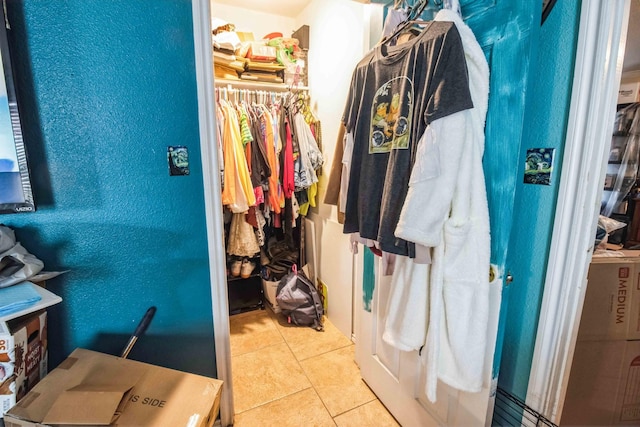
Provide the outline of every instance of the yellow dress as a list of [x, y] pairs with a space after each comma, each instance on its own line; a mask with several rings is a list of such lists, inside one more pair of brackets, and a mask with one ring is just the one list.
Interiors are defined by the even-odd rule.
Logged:
[[231, 211], [235, 213], [247, 212], [248, 208], [256, 203], [240, 133], [240, 128], [236, 112], [226, 101], [221, 101], [220, 104], [226, 118], [223, 135], [224, 179], [225, 185], [222, 194], [222, 200], [223, 204], [228, 206]]

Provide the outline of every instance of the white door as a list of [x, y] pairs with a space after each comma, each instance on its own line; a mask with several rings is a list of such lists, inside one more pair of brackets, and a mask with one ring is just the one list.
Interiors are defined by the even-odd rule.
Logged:
[[488, 348], [492, 350], [485, 362], [488, 382], [480, 393], [468, 393], [460, 392], [440, 382], [437, 391], [437, 402], [431, 403], [427, 398], [425, 392], [425, 382], [426, 376], [418, 352], [405, 352], [397, 350], [382, 341], [382, 335], [390, 286], [390, 276], [383, 276], [379, 259], [365, 254], [358, 259], [361, 264], [373, 264], [375, 275], [375, 286], [369, 312], [364, 308], [362, 287], [358, 287], [357, 297], [359, 314], [358, 331], [356, 335], [356, 358], [363, 378], [402, 426], [436, 426], [440, 425], [459, 426], [480, 426], [491, 421], [489, 417], [493, 409], [492, 405], [495, 381], [491, 377], [493, 354], [498, 323], [499, 305], [501, 288], [498, 283], [492, 288], [491, 301], [495, 309], [490, 323]]
[[375, 271], [374, 288], [366, 287], [363, 295], [361, 282], [357, 282], [356, 359], [360, 367], [363, 378], [389, 410], [403, 426], [428, 426], [432, 425], [473, 426], [489, 424], [493, 410], [493, 402], [498, 369], [494, 367], [494, 355], [502, 350], [494, 344], [500, 335], [499, 321], [501, 295], [508, 291], [501, 286], [501, 277], [508, 273], [507, 256], [509, 251], [518, 249], [510, 246], [516, 180], [521, 179], [522, 170], [519, 155], [531, 43], [536, 43], [540, 22], [541, 2], [516, 2], [509, 0], [461, 0], [463, 18], [473, 31], [484, 51], [490, 66], [490, 94], [486, 128], [486, 142], [484, 166], [490, 210], [492, 242], [492, 264], [496, 266], [498, 279], [491, 296], [492, 306], [490, 327], [488, 333], [488, 348], [485, 360], [485, 388], [479, 393], [462, 393], [439, 382], [436, 404], [429, 403], [424, 392], [425, 378], [417, 352], [403, 352], [395, 350], [382, 341], [386, 305], [389, 294], [390, 278], [381, 276], [377, 258], [370, 262], [369, 254], [358, 258], [365, 277]]

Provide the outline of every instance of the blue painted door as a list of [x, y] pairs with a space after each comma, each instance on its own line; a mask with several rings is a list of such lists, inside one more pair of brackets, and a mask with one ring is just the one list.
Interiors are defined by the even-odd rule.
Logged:
[[[500, 301], [506, 289], [502, 284], [509, 269], [507, 264], [511, 234], [514, 230], [513, 218], [516, 183], [521, 179], [523, 163], [519, 157], [522, 134], [531, 47], [537, 40], [540, 22], [541, 3], [534, 1], [490, 0], [460, 0], [463, 18], [473, 31], [487, 58], [490, 69], [490, 93], [486, 129], [484, 161], [491, 225], [491, 261], [497, 276], [492, 293], [491, 319], [485, 367], [487, 382], [480, 393], [466, 393], [455, 390], [443, 384], [438, 384], [438, 401], [431, 404], [424, 394], [424, 374], [417, 353], [400, 352], [389, 347], [381, 338], [389, 287], [382, 274], [376, 274], [372, 310], [359, 309], [360, 322], [356, 352], [363, 377], [385, 405], [403, 425], [483, 425], [491, 422], [501, 347], [499, 322], [503, 322]], [[375, 270], [380, 267], [374, 262]]]

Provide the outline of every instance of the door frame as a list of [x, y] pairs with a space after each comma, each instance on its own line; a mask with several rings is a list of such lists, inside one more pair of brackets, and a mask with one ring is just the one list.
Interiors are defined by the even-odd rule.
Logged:
[[[537, 410], [554, 422], [559, 422], [566, 392], [587, 283], [587, 273], [592, 254], [606, 168], [607, 154], [613, 129], [615, 107], [621, 74], [631, 0], [583, 0], [581, 9], [572, 93], [558, 197], [538, 328], [526, 400], [527, 405]], [[584, 173], [585, 169], [596, 173]]]
[[228, 299], [226, 283], [226, 268], [221, 192], [219, 191], [221, 187], [216, 132], [216, 116], [212, 49], [211, 44], [211, 17], [209, 0], [192, 0], [193, 30], [197, 91], [200, 143], [202, 161], [206, 220], [213, 322], [217, 378], [223, 381], [222, 393], [220, 403], [220, 425], [225, 426], [232, 425], [234, 413], [233, 392], [231, 369], [231, 358]]
[[[582, 7], [573, 88], [560, 186], [539, 325], [526, 402], [554, 420], [561, 413], [586, 286], [586, 274], [591, 256], [602, 182], [604, 178], [605, 156], [614, 118], [606, 115], [614, 111], [621, 72], [620, 48], [624, 51], [624, 41], [619, 43], [621, 34], [626, 34], [630, 0], [601, 1], [597, 0], [583, 0]], [[226, 266], [224, 254], [220, 186], [217, 145], [211, 42], [210, 5], [208, 0], [192, 0], [193, 29], [200, 136], [208, 242], [217, 375], [224, 383], [220, 406], [220, 421], [223, 426], [232, 425], [234, 411], [231, 375], [231, 357], [227, 293], [224, 273]], [[600, 173], [584, 175], [581, 171], [586, 165]]]

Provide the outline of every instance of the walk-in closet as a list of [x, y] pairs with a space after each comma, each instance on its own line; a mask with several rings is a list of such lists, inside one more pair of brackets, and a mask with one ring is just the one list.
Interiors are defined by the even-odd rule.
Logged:
[[[235, 421], [238, 426], [259, 424], [261, 420], [290, 417], [292, 425], [482, 425], [490, 422], [554, 423], [571, 416], [571, 401], [567, 400], [567, 413], [549, 413], [540, 405], [529, 406], [528, 378], [543, 371], [536, 334], [544, 292], [546, 259], [553, 236], [548, 233], [532, 243], [520, 231], [553, 228], [554, 195], [560, 186], [559, 161], [564, 137], [558, 130], [566, 112], [554, 117], [529, 114], [547, 104], [570, 105], [569, 79], [554, 89], [558, 73], [572, 73], [573, 44], [560, 46], [568, 51], [555, 57], [539, 48], [548, 40], [559, 43], [544, 27], [561, 29], [567, 39], [577, 39], [579, 9], [556, 2], [526, 3], [432, 0], [373, 2], [323, 0], [272, 2], [218, 0], [210, 2], [218, 148], [225, 165], [218, 171], [223, 182], [224, 234]], [[275, 296], [288, 274], [300, 270], [318, 290], [325, 327], [299, 327], [293, 317], [282, 313]], [[637, 180], [637, 151], [630, 161], [620, 140], [610, 153], [607, 177], [604, 189], [613, 193]], [[638, 235], [632, 197], [612, 210], [629, 220], [629, 233]], [[632, 111], [627, 104], [619, 112], [620, 131], [613, 139], [631, 136]], [[559, 12], [576, 20], [575, 28], [562, 23]], [[550, 80], [548, 87], [535, 88], [538, 75]], [[233, 174], [229, 170], [241, 163], [248, 165], [245, 172]], [[368, 211], [377, 211], [374, 225], [368, 225]], [[263, 199], [260, 211], [245, 209]], [[534, 128], [547, 132], [542, 139], [530, 131]], [[568, 390], [587, 388], [573, 381]], [[285, 155], [295, 140], [294, 157]], [[244, 196], [232, 198], [231, 186]], [[309, 401], [303, 409], [291, 402]], [[234, 132], [234, 149], [226, 142]], [[398, 62], [399, 75], [391, 71]]]
[[[225, 165], [220, 171], [224, 190], [225, 241], [235, 426], [274, 424], [278, 418], [286, 419], [286, 425], [351, 425], [364, 421], [383, 426], [399, 425], [363, 381], [355, 361], [353, 310], [353, 257], [348, 236], [344, 235], [335, 208], [322, 203], [353, 69], [370, 47], [370, 37], [371, 20], [382, 20], [382, 6], [342, 0], [282, 1], [259, 2], [247, 1], [211, 1], [217, 127], [220, 155]], [[254, 139], [262, 138], [268, 150], [273, 148], [272, 130], [279, 132], [282, 150], [286, 150], [288, 129], [299, 143], [303, 134], [309, 135], [307, 148], [300, 153], [308, 156], [311, 172], [307, 183], [300, 182], [297, 168], [291, 195], [293, 206], [281, 204], [289, 159], [264, 156], [272, 178], [264, 180], [266, 199], [257, 215], [251, 210], [253, 228], [243, 221], [245, 209], [232, 198], [228, 183], [232, 180], [242, 185], [243, 179], [234, 179], [226, 165], [246, 161], [250, 170], [246, 183], [255, 184], [260, 180], [260, 162], [254, 161], [259, 148]], [[289, 323], [275, 301], [276, 288], [280, 281], [293, 267], [302, 269], [313, 283], [319, 287], [325, 313], [322, 331]], [[224, 152], [223, 147], [235, 124], [248, 119], [248, 130], [239, 136], [245, 143], [233, 153]], [[230, 42], [215, 34], [233, 30], [240, 38]], [[253, 184], [244, 191], [246, 198], [261, 195], [252, 193]], [[239, 45], [251, 50], [243, 56], [238, 50]], [[252, 236], [256, 229], [267, 230], [261, 236]], [[269, 123], [276, 124], [268, 131]]]
[[[489, 240], [489, 209], [494, 218], [515, 218], [513, 196], [505, 187], [515, 188], [520, 147], [505, 141], [521, 140], [526, 85], [528, 68], [521, 65], [537, 35], [532, 5], [521, 5], [506, 15], [500, 7], [472, 2], [416, 0], [373, 4], [342, 0], [315, 0], [303, 2], [211, 2], [211, 18], [218, 141], [221, 146], [226, 261], [235, 420], [249, 423], [306, 392], [320, 411], [327, 424], [350, 425], [349, 419], [370, 417], [385, 425], [406, 424], [476, 425], [491, 417], [495, 383], [491, 369], [497, 337], [501, 294], [511, 222], [491, 223], [493, 238]], [[282, 277], [291, 267], [302, 270], [318, 289], [325, 316], [324, 330], [295, 327], [293, 315], [279, 313], [273, 302], [273, 286], [283, 287]], [[278, 214], [279, 189], [266, 179], [256, 191], [254, 175], [260, 175], [253, 139], [261, 133], [268, 152], [279, 147], [268, 141], [270, 132], [280, 136], [279, 165], [270, 163], [286, 190], [287, 146], [305, 133], [294, 166], [294, 182]], [[228, 194], [233, 185], [249, 204], [266, 190], [262, 211], [255, 214]], [[504, 158], [510, 167], [482, 167], [483, 154], [490, 159]], [[267, 233], [253, 237], [247, 223], [267, 224]], [[488, 98], [489, 86], [510, 88], [501, 97]], [[229, 174], [240, 158], [249, 166], [243, 174]], [[312, 165], [308, 186], [299, 176], [305, 164]], [[506, 31], [516, 21], [533, 30]], [[465, 24], [463, 7], [475, 17], [472, 24]], [[518, 123], [514, 126], [496, 126], [497, 120]], [[485, 117], [490, 131], [485, 149]], [[226, 141], [235, 132], [234, 150]], [[510, 60], [491, 63], [492, 55]], [[500, 111], [488, 117], [487, 110]]]

